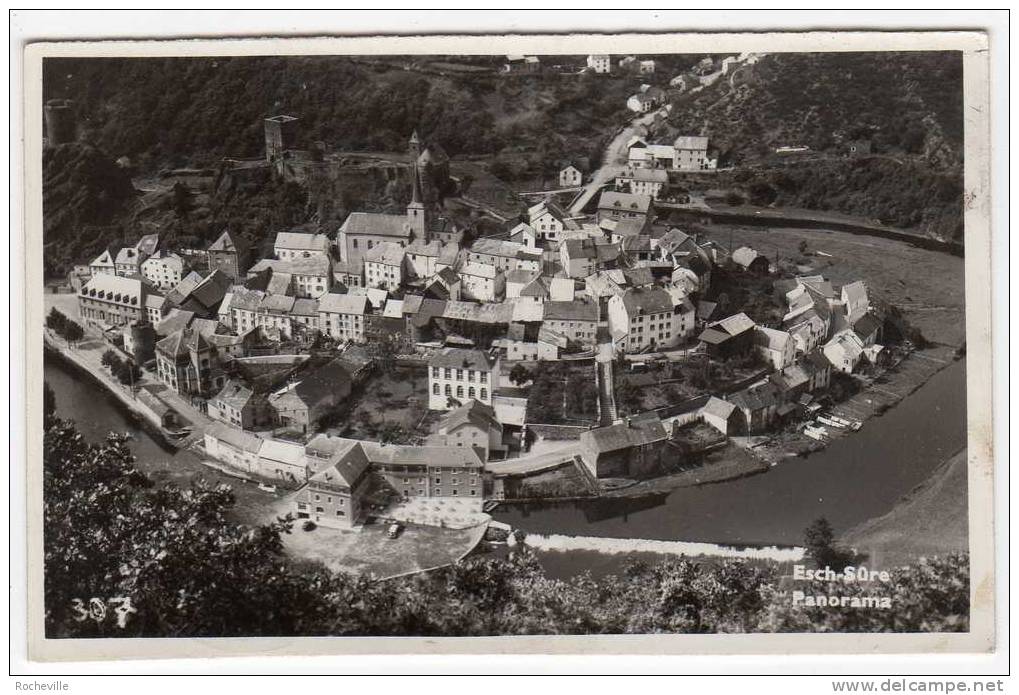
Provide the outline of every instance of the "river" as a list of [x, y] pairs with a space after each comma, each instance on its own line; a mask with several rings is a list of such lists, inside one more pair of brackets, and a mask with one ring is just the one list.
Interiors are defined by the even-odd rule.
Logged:
[[[896, 501], [926, 479], [937, 466], [966, 445], [966, 362], [961, 359], [936, 374], [932, 379], [883, 415], [868, 420], [861, 431], [832, 442], [828, 447], [805, 458], [789, 458], [764, 474], [700, 487], [682, 488], [653, 499], [617, 499], [523, 506], [503, 505], [495, 511], [495, 518], [531, 533], [680, 540], [740, 545], [800, 544], [804, 528], [819, 516], [826, 516], [839, 534], [868, 519], [888, 512]], [[552, 575], [566, 575], [581, 569], [597, 571], [615, 563], [595, 553], [543, 553], [542, 562]]]
[[243, 523], [260, 523], [262, 519], [258, 512], [274, 498], [272, 494], [261, 491], [254, 485], [225, 475], [202, 464], [199, 456], [191, 450], [178, 450], [164, 446], [151, 436], [134, 418], [117, 398], [59, 358], [46, 354], [44, 362], [44, 378], [54, 391], [56, 398], [56, 413], [58, 417], [74, 420], [78, 429], [87, 440], [100, 441], [110, 432], [125, 433], [131, 436], [130, 446], [136, 458], [137, 467], [158, 483], [173, 482], [183, 487], [199, 476], [211, 484], [224, 483], [233, 487], [236, 503], [232, 517]]
[[[611, 499], [586, 502], [499, 507], [494, 517], [529, 532], [710, 542], [737, 545], [799, 544], [805, 527], [818, 516], [827, 516], [838, 533], [890, 510], [897, 500], [927, 478], [931, 471], [966, 444], [965, 360], [953, 363], [882, 416], [868, 420], [860, 432], [834, 441], [825, 449], [806, 458], [790, 458], [764, 474], [716, 484], [678, 490], [651, 499]], [[183, 482], [199, 473], [208, 479], [229, 482], [237, 491], [240, 520], [268, 499], [254, 487], [206, 469], [193, 453], [166, 450], [130, 419], [117, 400], [55, 359], [46, 357], [45, 378], [57, 395], [58, 416], [75, 419], [83, 435], [97, 440], [110, 431], [130, 432], [140, 467], [157, 479], [178, 479]], [[596, 553], [586, 552], [542, 553], [542, 562], [552, 575], [567, 576], [589, 568], [596, 573], [618, 563]]]

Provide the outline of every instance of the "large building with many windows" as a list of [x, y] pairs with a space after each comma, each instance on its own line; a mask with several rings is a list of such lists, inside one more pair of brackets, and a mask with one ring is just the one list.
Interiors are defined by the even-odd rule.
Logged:
[[440, 350], [431, 356], [428, 363], [429, 375], [429, 410], [448, 410], [458, 407], [470, 399], [475, 399], [487, 405], [492, 405], [492, 392], [498, 382], [499, 363], [498, 359], [481, 350], [448, 347]]
[[81, 289], [78, 294], [79, 310], [81, 317], [86, 323], [101, 327], [112, 326], [123, 326], [135, 321], [146, 319], [146, 291], [144, 283], [140, 279], [123, 277], [111, 274], [99, 274], [93, 276]]

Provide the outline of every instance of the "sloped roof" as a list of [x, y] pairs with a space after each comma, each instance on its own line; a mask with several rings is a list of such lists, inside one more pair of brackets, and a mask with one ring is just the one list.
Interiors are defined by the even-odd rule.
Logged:
[[195, 318], [194, 312], [173, 308], [155, 327], [156, 333], [161, 336], [167, 336], [175, 333], [188, 326]]
[[714, 396], [711, 396], [708, 401], [702, 409], [703, 413], [715, 416], [726, 420], [736, 408], [732, 403]]
[[226, 229], [209, 247], [208, 251], [219, 252], [244, 252], [249, 248], [247, 243], [241, 236], [232, 234]]
[[361, 212], [351, 212], [341, 227], [340, 231], [348, 234], [363, 235], [389, 236], [403, 238], [407, 238], [412, 234], [405, 215]]
[[306, 251], [319, 251], [324, 252], [328, 249], [330, 242], [328, 236], [324, 234], [288, 231], [282, 231], [277, 233], [274, 243], [274, 249], [280, 249]]
[[584, 321], [595, 322], [599, 321], [599, 308], [597, 303], [581, 300], [572, 301], [549, 301], [544, 303], [544, 320]]
[[519, 296], [524, 297], [537, 297], [546, 300], [549, 296], [549, 290], [544, 277], [535, 277], [535, 278], [520, 290]]
[[650, 196], [639, 194], [622, 193], [614, 191], [603, 191], [599, 199], [598, 204], [598, 210], [622, 210], [639, 212], [646, 214], [650, 209], [652, 201]]
[[686, 150], [706, 150], [708, 146], [709, 138], [702, 136], [680, 136], [673, 142], [673, 146], [677, 149]]
[[755, 327], [755, 344], [771, 350], [780, 351], [784, 351], [792, 337], [788, 332], [759, 326]]
[[493, 428], [501, 430], [501, 426], [495, 415], [494, 408], [475, 399], [470, 399], [465, 403], [449, 412], [440, 422], [439, 431], [443, 433], [451, 433], [460, 427], [466, 425], [473, 425], [487, 431]]
[[365, 262], [371, 262], [394, 266], [402, 266], [403, 261], [405, 254], [405, 249], [398, 244], [390, 242], [383, 242], [368, 250], [363, 257]]
[[744, 246], [739, 248], [732, 252], [731, 258], [733, 262], [744, 268], [748, 268], [754, 261], [760, 257], [757, 251], [749, 247]]
[[239, 410], [243, 409], [247, 404], [253, 395], [253, 391], [244, 384], [234, 379], [229, 379], [221, 390], [213, 399], [223, 401], [229, 405]]
[[270, 402], [275, 406], [291, 409], [301, 405], [311, 408], [315, 407], [333, 398], [341, 386], [349, 386], [351, 379], [349, 371], [340, 360], [342, 358], [337, 358], [304, 375], [300, 380], [284, 391], [278, 391], [269, 397]]
[[581, 434], [581, 442], [597, 454], [605, 453], [649, 444], [665, 440], [668, 436], [660, 420], [656, 418], [634, 418], [614, 425], [592, 429]]
[[351, 488], [356, 485], [370, 465], [368, 458], [360, 442], [352, 441], [345, 441], [333, 448], [325, 465], [312, 475], [308, 482], [329, 485], [337, 484]]
[[639, 312], [646, 314], [654, 314], [673, 311], [674, 305], [673, 299], [668, 292], [661, 288], [652, 287], [648, 288], [629, 288], [621, 295], [621, 300], [628, 314], [633, 315]]
[[224, 442], [237, 449], [257, 454], [266, 440], [241, 429], [218, 422], [214, 422], [205, 427], [205, 433], [220, 441]]
[[[250, 311], [256, 311], [265, 295], [263, 291], [247, 289], [243, 287], [234, 287], [230, 295], [230, 299], [229, 308]], [[224, 303], [226, 302], [224, 297]]]
[[741, 312], [712, 323], [708, 325], [731, 336], [735, 336], [749, 330], [753, 329], [756, 324], [744, 313]]
[[367, 296], [359, 295], [327, 293], [319, 298], [318, 309], [320, 313], [334, 313], [364, 315], [367, 310], [368, 300]]
[[318, 316], [319, 310], [319, 303], [317, 299], [303, 298], [297, 298], [294, 302], [292, 313], [297, 316]]
[[868, 337], [877, 333], [881, 326], [881, 322], [876, 316], [871, 313], [866, 313], [853, 324], [853, 329], [855, 333], [863, 339], [867, 339]]
[[448, 347], [435, 352], [428, 360], [429, 366], [473, 369], [485, 371], [491, 371], [495, 361], [486, 353], [480, 350]]

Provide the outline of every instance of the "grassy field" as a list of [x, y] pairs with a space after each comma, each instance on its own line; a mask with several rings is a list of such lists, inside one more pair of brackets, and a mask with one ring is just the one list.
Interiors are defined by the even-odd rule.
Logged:
[[[805, 260], [801, 274], [820, 273], [837, 285], [860, 279], [866, 283], [872, 299], [882, 299], [899, 307], [905, 316], [928, 340], [956, 347], [965, 342], [964, 259], [946, 253], [917, 248], [903, 242], [820, 229], [754, 228], [713, 225], [707, 230], [707, 237], [728, 248], [731, 239], [734, 249], [747, 244], [770, 259]], [[806, 242], [808, 255], [800, 254], [800, 242]]]
[[387, 436], [397, 443], [410, 443], [422, 439], [430, 433], [430, 429], [438, 414], [428, 411], [427, 377], [424, 368], [396, 367], [390, 371], [374, 374], [359, 390], [352, 393], [346, 411], [338, 416], [336, 424], [326, 430], [330, 434], [359, 439], [376, 440]]
[[899, 501], [889, 513], [863, 523], [848, 531], [840, 541], [866, 555], [868, 566], [885, 567], [909, 563], [923, 556], [941, 555], [950, 552], [968, 550], [967, 479], [967, 451], [963, 449], [945, 462], [926, 480]]

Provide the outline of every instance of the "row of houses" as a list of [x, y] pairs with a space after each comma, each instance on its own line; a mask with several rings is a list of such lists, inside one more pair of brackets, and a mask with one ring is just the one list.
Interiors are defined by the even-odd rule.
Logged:
[[206, 429], [203, 446], [209, 456], [244, 474], [281, 483], [298, 490], [292, 499], [294, 515], [334, 528], [350, 528], [362, 522], [367, 514], [366, 496], [373, 486], [372, 477], [402, 498], [484, 498], [484, 465], [490, 453], [502, 451], [502, 428], [491, 407], [472, 401], [450, 412], [441, 422], [437, 433], [421, 446], [383, 444], [318, 434], [305, 443], [261, 437], [225, 423], [215, 424]]

